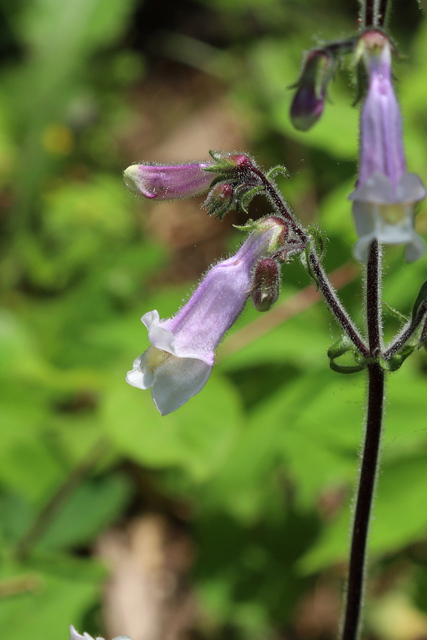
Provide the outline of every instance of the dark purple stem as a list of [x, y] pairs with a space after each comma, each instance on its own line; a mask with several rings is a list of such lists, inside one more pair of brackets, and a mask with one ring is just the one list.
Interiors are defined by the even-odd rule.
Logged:
[[389, 4], [388, 0], [365, 0], [364, 7], [363, 6], [363, 0], [362, 1], [362, 23], [365, 28], [376, 27], [384, 27], [387, 15], [388, 4]]
[[368, 28], [371, 27], [376, 26], [376, 0], [365, 0], [364, 15], [364, 27]]
[[409, 324], [405, 327], [401, 333], [383, 353], [383, 359], [388, 360], [402, 348], [405, 344], [414, 334], [418, 329], [423, 321], [425, 317], [427, 312], [427, 308], [425, 304], [423, 304], [418, 311], [413, 321], [411, 320]]
[[359, 332], [353, 323], [337, 294], [333, 288], [320, 262], [316, 253], [312, 250], [310, 253], [309, 259], [311, 268], [316, 278], [319, 288], [323, 295], [328, 305], [338, 322], [342, 327], [357, 349], [364, 357], [369, 357], [370, 353]]
[[[357, 640], [360, 617], [363, 600], [363, 588], [368, 534], [378, 466], [383, 413], [385, 386], [385, 373], [378, 361], [367, 365], [369, 386], [368, 397], [367, 423], [357, 499], [353, 526], [345, 613], [342, 640]], [[371, 244], [367, 270], [366, 293], [367, 320], [370, 352], [372, 356], [379, 354], [381, 350], [380, 296], [381, 288], [381, 253], [376, 239]]]
[[384, 27], [387, 17], [388, 4], [389, 4], [388, 0], [380, 0], [379, 4], [378, 13], [377, 25], [380, 27]]

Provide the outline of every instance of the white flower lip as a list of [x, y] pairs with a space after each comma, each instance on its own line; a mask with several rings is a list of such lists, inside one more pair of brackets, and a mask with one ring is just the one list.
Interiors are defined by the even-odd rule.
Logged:
[[202, 390], [209, 378], [212, 368], [212, 364], [207, 364], [205, 356], [196, 357], [178, 353], [175, 347], [175, 338], [172, 332], [159, 325], [159, 313], [155, 310], [145, 314], [141, 319], [148, 330], [151, 347], [134, 361], [132, 370], [127, 373], [126, 380], [130, 385], [144, 390], [151, 388], [153, 400], [158, 411], [164, 416], [178, 409], [192, 397]]
[[352, 211], [359, 240], [354, 247], [354, 255], [359, 262], [367, 262], [370, 242], [376, 238], [380, 242], [391, 245], [407, 244], [405, 258], [408, 262], [415, 261], [425, 254], [425, 243], [414, 230], [414, 203], [424, 198], [427, 192], [421, 180], [416, 174], [408, 173], [403, 174], [394, 188], [388, 177], [375, 171], [368, 179], [363, 186], [356, 189], [348, 198], [353, 201]]
[[[73, 625], [70, 625], [69, 630], [70, 628], [70, 640], [94, 640], [89, 634], [85, 632], [83, 635], [80, 635], [75, 629]], [[132, 640], [127, 636], [119, 636], [112, 640]], [[98, 636], [95, 640], [103, 640], [103, 638], [99, 637]]]
[[[70, 640], [94, 640], [89, 634], [85, 632], [83, 635], [80, 635], [75, 629], [73, 625], [70, 625]], [[103, 638], [97, 637], [95, 640], [103, 640]]]

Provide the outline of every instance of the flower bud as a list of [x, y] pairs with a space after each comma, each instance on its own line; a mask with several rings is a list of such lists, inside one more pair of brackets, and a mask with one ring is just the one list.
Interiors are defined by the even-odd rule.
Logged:
[[208, 210], [208, 215], [213, 215], [217, 218], [222, 219], [233, 206], [234, 200], [234, 192], [235, 190], [233, 185], [227, 182], [219, 182], [211, 190], [208, 195], [203, 206]]
[[280, 272], [277, 262], [271, 258], [264, 258], [257, 263], [253, 278], [253, 288], [251, 292], [251, 296], [253, 304], [256, 310], [260, 312], [268, 311], [277, 300], [280, 292], [280, 285], [281, 283]]
[[333, 66], [333, 57], [326, 51], [322, 49], [310, 51], [305, 62], [301, 76], [296, 85], [297, 89], [292, 102], [290, 111], [290, 115], [293, 126], [297, 129], [303, 131], [309, 130], [317, 121], [321, 116], [323, 112], [327, 85], [332, 76]]
[[125, 184], [132, 192], [150, 199], [166, 200], [191, 197], [201, 194], [208, 190], [211, 183], [215, 176], [205, 170], [212, 166], [213, 162], [205, 162], [180, 165], [134, 164], [125, 170], [123, 175]]

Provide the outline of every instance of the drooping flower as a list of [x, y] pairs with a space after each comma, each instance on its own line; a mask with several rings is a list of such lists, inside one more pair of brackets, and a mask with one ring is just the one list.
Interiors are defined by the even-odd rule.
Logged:
[[[70, 625], [70, 640], [94, 640], [90, 635], [85, 632], [83, 635], [80, 635], [75, 629], [73, 625]], [[112, 640], [132, 640], [127, 636], [119, 636]], [[95, 640], [103, 640], [103, 638], [99, 637], [95, 638]]]
[[280, 218], [272, 217], [258, 221], [256, 230], [251, 233], [235, 255], [213, 266], [208, 272], [188, 301], [174, 317], [161, 321], [157, 310], [146, 313], [141, 319], [147, 330], [151, 345], [148, 350], [134, 361], [132, 370], [128, 372], [126, 379], [130, 385], [143, 389], [151, 388], [154, 402], [161, 415], [166, 415], [176, 410], [202, 389], [210, 376], [215, 357], [215, 350], [224, 335], [240, 314], [251, 291], [253, 270], [258, 261], [277, 249], [284, 226]]
[[402, 124], [399, 106], [393, 89], [391, 67], [391, 46], [385, 35], [376, 31], [369, 31], [362, 38], [363, 58], [367, 70], [369, 85], [368, 92], [361, 112], [360, 135], [360, 158], [359, 175], [356, 189], [348, 198], [354, 201], [352, 209], [356, 228], [359, 238], [354, 250], [355, 257], [362, 262], [366, 262], [371, 241], [375, 238], [386, 244], [406, 244], [406, 260], [412, 261], [424, 255], [425, 247], [423, 240], [414, 231], [414, 204], [426, 196], [426, 191], [419, 177], [412, 173], [407, 173], [402, 136]]
[[208, 190], [216, 175], [205, 170], [213, 165], [211, 161], [178, 165], [140, 164], [133, 164], [124, 171], [123, 176], [125, 184], [132, 192], [150, 199], [166, 200], [190, 197], [201, 194]]

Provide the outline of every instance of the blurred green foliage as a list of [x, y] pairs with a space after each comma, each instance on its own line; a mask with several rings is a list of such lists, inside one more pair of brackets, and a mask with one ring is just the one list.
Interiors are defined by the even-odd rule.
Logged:
[[[139, 115], [134, 99], [146, 74], [155, 75], [159, 55], [196, 68], [220, 84], [227, 103], [244, 121], [248, 147], [266, 166], [284, 162], [291, 169], [291, 179], [280, 183], [286, 196], [306, 223], [315, 219], [328, 234], [326, 265], [330, 271], [349, 261], [355, 237], [347, 196], [355, 184], [358, 111], [350, 106], [354, 96], [351, 73], [339, 72], [323, 119], [308, 135], [293, 131], [288, 116], [290, 93], [286, 88], [298, 77], [302, 51], [312, 46], [313, 36], [332, 40], [355, 29], [357, 7], [330, 0], [298, 1], [205, 0], [186, 9], [214, 20], [214, 33], [185, 29], [185, 15], [168, 15], [165, 31], [152, 4], [123, 0], [22, 0], [15, 5], [3, 3], [0, 99], [0, 486], [1, 504], [0, 627], [9, 640], [66, 638], [69, 622], [96, 635], [102, 623], [95, 613], [108, 572], [89, 552], [95, 540], [110, 525], [126, 518], [145, 499], [129, 468], [134, 464], [146, 470], [159, 495], [193, 506], [189, 527], [198, 550], [193, 580], [214, 627], [201, 633], [253, 638], [292, 626], [295, 605], [321, 572], [330, 575], [346, 559], [349, 517], [364, 412], [365, 376], [340, 376], [329, 369], [325, 351], [339, 335], [323, 304], [316, 304], [274, 328], [263, 330], [243, 348], [228, 348], [241, 330], [255, 321], [258, 314], [249, 308], [230, 334], [207, 387], [179, 411], [163, 419], [156, 411], [149, 395], [125, 385], [124, 374], [148, 343], [138, 317], [156, 307], [163, 318], [176, 311], [192, 284], [171, 287], [156, 276], [170, 261], [170, 249], [143, 229], [144, 207], [122, 188], [120, 171], [133, 161], [123, 141]], [[389, 381], [383, 461], [371, 538], [371, 557], [378, 568], [397, 556], [416, 566], [411, 591], [425, 612], [425, 562], [410, 550], [427, 536], [426, 354], [418, 351]], [[409, 164], [427, 183], [427, 24], [411, 10], [403, 22], [396, 13], [391, 22], [408, 58], [396, 66]], [[400, 248], [387, 251], [384, 300], [407, 315], [425, 277], [425, 261], [406, 266]], [[310, 282], [298, 263], [285, 267], [281, 304]], [[356, 318], [362, 321], [360, 285], [356, 279], [343, 288], [342, 297]], [[162, 44], [154, 53], [135, 35], [147, 15], [153, 19], [143, 29]], [[427, 232], [427, 208], [422, 203], [417, 222], [420, 232]], [[340, 498], [330, 514], [319, 506], [330, 496]], [[390, 313], [386, 325], [395, 331], [398, 325]]]

